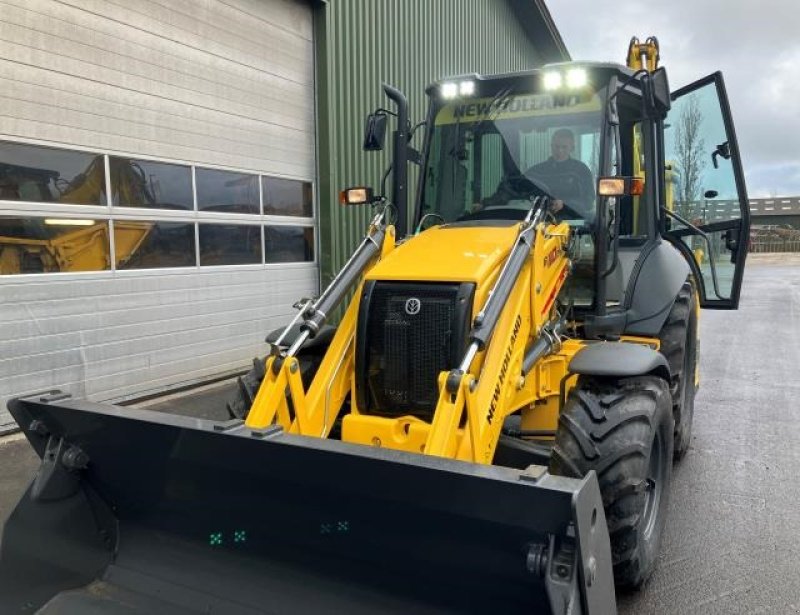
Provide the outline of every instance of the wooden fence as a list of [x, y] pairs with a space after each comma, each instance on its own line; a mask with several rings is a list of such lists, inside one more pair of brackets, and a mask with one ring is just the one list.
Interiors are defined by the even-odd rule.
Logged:
[[800, 239], [787, 239], [772, 238], [768, 239], [751, 239], [750, 252], [755, 253], [797, 252], [800, 252]]

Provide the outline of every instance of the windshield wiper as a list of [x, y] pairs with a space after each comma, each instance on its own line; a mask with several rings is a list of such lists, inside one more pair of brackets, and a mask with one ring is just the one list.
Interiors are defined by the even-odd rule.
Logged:
[[502, 109], [507, 105], [503, 104], [515, 93], [515, 89], [512, 85], [496, 93], [490, 102], [488, 106], [489, 111], [486, 115], [486, 117], [475, 124], [475, 131], [478, 132], [478, 128], [487, 122], [494, 122]]

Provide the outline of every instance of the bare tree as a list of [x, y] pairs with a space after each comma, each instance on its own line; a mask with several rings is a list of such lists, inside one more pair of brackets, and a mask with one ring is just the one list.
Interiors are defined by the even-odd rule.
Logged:
[[686, 105], [682, 110], [678, 119], [675, 140], [675, 154], [677, 158], [676, 163], [679, 174], [678, 179], [678, 208], [680, 215], [691, 218], [696, 216], [695, 205], [702, 197], [701, 192], [702, 188], [701, 183], [704, 168], [706, 163], [703, 155], [705, 150], [705, 142], [702, 136], [703, 115], [697, 99], [693, 97], [689, 97]]

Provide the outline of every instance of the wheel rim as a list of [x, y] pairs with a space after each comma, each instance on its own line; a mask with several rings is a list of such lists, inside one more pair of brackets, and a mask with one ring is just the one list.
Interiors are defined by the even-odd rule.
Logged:
[[690, 342], [687, 338], [687, 344], [684, 350], [683, 364], [682, 369], [681, 386], [680, 397], [681, 409], [685, 408], [688, 389], [689, 381], [694, 378], [694, 374], [691, 373], [691, 361], [689, 344]]
[[683, 370], [681, 378], [680, 395], [681, 423], [677, 432], [681, 439], [681, 446], [686, 447], [691, 428], [693, 408], [688, 403], [690, 388], [694, 386], [696, 364], [693, 360], [694, 354], [694, 340], [690, 326], [687, 331], [687, 341], [684, 352], [683, 363]]
[[646, 494], [644, 510], [644, 537], [645, 541], [649, 541], [656, 526], [656, 522], [664, 483], [665, 465], [662, 461], [663, 451], [663, 444], [660, 434], [656, 431], [651, 448], [646, 481]]

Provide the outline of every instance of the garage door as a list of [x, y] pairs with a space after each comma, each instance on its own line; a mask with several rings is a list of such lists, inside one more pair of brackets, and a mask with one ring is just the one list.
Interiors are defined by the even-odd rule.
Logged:
[[264, 352], [263, 334], [286, 319], [295, 299], [317, 292], [318, 274], [315, 234], [313, 48], [311, 10], [308, 3], [277, 0], [234, 0], [198, 2], [192, 0], [86, 1], [4, 0], [0, 14], [0, 321], [0, 431], [11, 422], [4, 405], [8, 398], [54, 387], [95, 400], [119, 400], [148, 394], [243, 368], [251, 357]]

